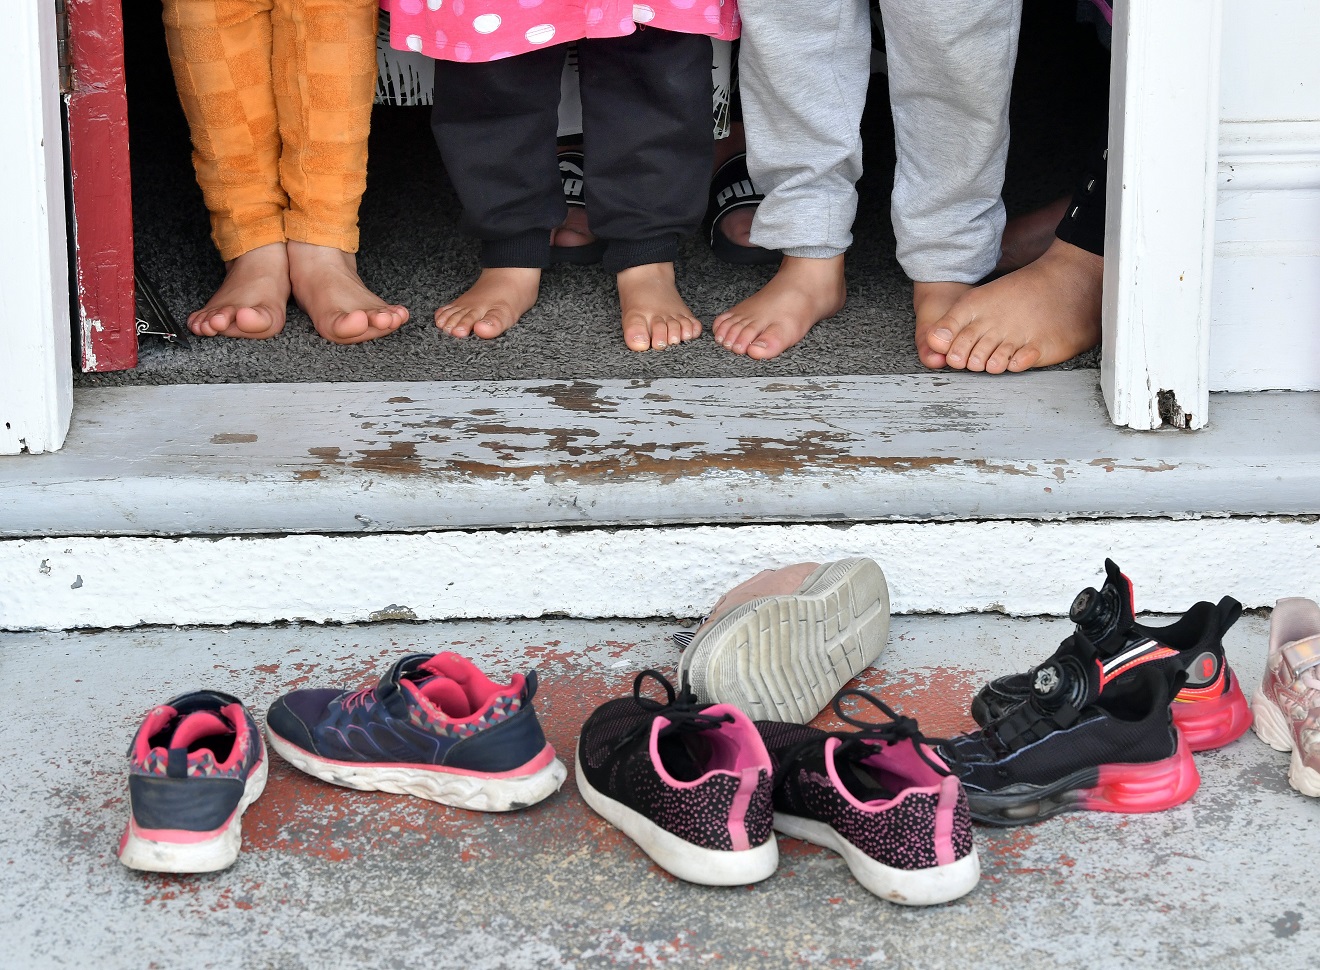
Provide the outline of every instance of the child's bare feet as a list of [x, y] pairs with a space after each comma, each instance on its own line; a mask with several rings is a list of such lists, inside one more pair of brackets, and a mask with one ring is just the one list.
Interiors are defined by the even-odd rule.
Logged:
[[354, 344], [389, 335], [407, 321], [409, 314], [405, 307], [386, 303], [368, 289], [357, 274], [355, 255], [332, 247], [292, 241], [287, 244], [289, 267], [289, 278], [295, 300], [309, 316], [317, 332], [328, 341], [338, 344]]
[[631, 267], [618, 273], [616, 277], [620, 301], [624, 339], [628, 349], [639, 352], [649, 349], [662, 350], [696, 338], [702, 332], [702, 326], [677, 291], [673, 263], [654, 263]]
[[280, 333], [285, 323], [287, 301], [290, 294], [289, 267], [285, 244], [281, 242], [263, 246], [245, 253], [226, 264], [226, 275], [223, 282], [205, 306], [189, 315], [187, 322], [190, 331], [197, 336], [222, 336], [253, 339], [270, 338]]
[[936, 355], [943, 355], [949, 367], [992, 373], [1015, 372], [1065, 361], [1100, 343], [1103, 258], [1057, 238], [1044, 255], [1027, 266], [965, 294], [929, 332], [929, 346]]
[[996, 271], [1007, 272], [1021, 268], [1041, 257], [1054, 241], [1056, 229], [1071, 205], [1071, 197], [1063, 197], [1046, 206], [1009, 220], [1002, 235], [1000, 260], [996, 266]]
[[541, 272], [540, 268], [499, 267], [483, 269], [477, 281], [455, 300], [435, 310], [435, 322], [438, 328], [451, 336], [461, 339], [473, 334], [482, 339], [492, 339], [506, 332], [537, 302]]
[[837, 313], [845, 303], [844, 255], [829, 258], [784, 257], [776, 274], [760, 291], [715, 318], [713, 328], [716, 341], [729, 350], [760, 360], [774, 358], [800, 341], [815, 324]]
[[916, 319], [915, 338], [918, 355], [923, 365], [934, 370], [945, 366], [944, 354], [936, 351], [930, 346], [929, 334], [960, 298], [972, 288], [970, 284], [955, 282], [915, 282], [913, 288], [913, 302]]

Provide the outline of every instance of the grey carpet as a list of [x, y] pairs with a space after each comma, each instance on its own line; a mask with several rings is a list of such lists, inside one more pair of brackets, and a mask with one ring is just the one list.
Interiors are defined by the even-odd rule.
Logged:
[[[495, 341], [453, 340], [437, 331], [430, 319], [434, 308], [459, 293], [477, 274], [475, 245], [456, 231], [458, 207], [430, 137], [427, 108], [377, 107], [373, 120], [368, 190], [361, 211], [360, 274], [377, 292], [408, 307], [413, 319], [395, 336], [343, 348], [323, 341], [293, 306], [284, 333], [269, 341], [194, 339], [187, 349], [144, 338], [136, 371], [78, 376], [79, 386], [240, 382], [808, 376], [913, 373], [923, 370], [913, 348], [910, 284], [896, 263], [887, 207], [894, 157], [885, 78], [875, 76], [864, 124], [867, 171], [860, 185], [861, 209], [848, 265], [849, 303], [840, 314], [816, 327], [802, 343], [775, 361], [757, 362], [735, 356], [714, 343], [708, 332], [712, 317], [761, 287], [773, 269], [729, 266], [715, 259], [699, 237], [685, 240], [677, 267], [680, 289], [707, 329], [700, 340], [665, 352], [631, 353], [622, 343], [613, 281], [598, 267], [553, 269], [545, 276], [539, 304], [511, 331]], [[150, 4], [129, 5], [126, 11], [136, 246], [140, 263], [180, 319], [206, 301], [223, 274], [189, 162], [188, 136], [170, 79], [158, 17]], [[1005, 197], [1012, 212], [1026, 211], [1070, 191], [1106, 117], [1107, 63], [1092, 31], [1073, 22], [1072, 6], [1057, 0], [1028, 0], [1012, 113], [1013, 135]], [[1061, 366], [1096, 367], [1094, 351]]]

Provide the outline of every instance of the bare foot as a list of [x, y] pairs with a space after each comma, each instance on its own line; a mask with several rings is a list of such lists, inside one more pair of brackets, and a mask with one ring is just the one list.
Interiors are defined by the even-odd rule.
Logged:
[[1048, 249], [1055, 238], [1055, 231], [1066, 213], [1072, 197], [1063, 197], [1044, 207], [1014, 218], [1008, 221], [1001, 240], [1001, 257], [996, 267], [996, 271], [1007, 272], [1021, 268], [1041, 257]]
[[924, 366], [938, 370], [946, 365], [944, 354], [933, 349], [930, 342], [929, 334], [960, 298], [972, 288], [970, 284], [954, 282], [915, 282], [913, 289], [913, 302], [916, 319], [915, 338], [918, 355]]
[[563, 223], [551, 231], [551, 246], [571, 248], [588, 245], [596, 241], [596, 237], [590, 232], [587, 210], [580, 206], [571, 206]]
[[500, 267], [483, 269], [477, 281], [455, 300], [435, 310], [435, 322], [438, 328], [451, 336], [461, 339], [473, 334], [483, 339], [492, 339], [506, 332], [537, 302], [541, 272], [540, 268]]
[[368, 289], [357, 274], [355, 255], [330, 247], [291, 241], [287, 244], [289, 264], [289, 276], [295, 300], [309, 316], [317, 332], [325, 339], [336, 344], [355, 344], [385, 336], [395, 331], [407, 321], [409, 314], [407, 308], [386, 303]]
[[992, 373], [1015, 372], [1065, 361], [1100, 343], [1103, 258], [1056, 238], [1044, 256], [1024, 268], [967, 292], [934, 327], [928, 337], [932, 351], [943, 354], [949, 367]]
[[715, 318], [713, 328], [716, 341], [733, 352], [761, 360], [774, 358], [800, 341], [815, 324], [837, 313], [844, 305], [846, 298], [843, 255], [830, 258], [784, 257], [777, 273], [760, 291]]
[[632, 267], [619, 272], [616, 278], [621, 307], [624, 338], [629, 349], [640, 352], [649, 349], [662, 350], [696, 338], [701, 332], [702, 326], [677, 292], [673, 263], [654, 263]]
[[197, 336], [221, 336], [252, 339], [265, 339], [279, 334], [284, 326], [290, 289], [288, 258], [285, 243], [273, 243], [247, 252], [226, 264], [226, 278], [205, 306], [189, 315], [187, 322], [189, 330]]

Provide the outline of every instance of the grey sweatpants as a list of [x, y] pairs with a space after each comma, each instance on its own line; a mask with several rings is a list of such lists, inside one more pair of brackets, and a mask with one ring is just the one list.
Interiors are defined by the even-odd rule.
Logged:
[[[900, 265], [912, 280], [974, 282], [992, 270], [997, 261], [1005, 216], [1001, 195], [1008, 144], [1008, 108], [1023, 0], [881, 0], [897, 156], [891, 208]], [[743, 24], [739, 71], [751, 180], [766, 196], [755, 217], [751, 242], [795, 256], [829, 258], [851, 246], [857, 203], [855, 184], [862, 171], [860, 122], [869, 80], [870, 38], [867, 0], [739, 0]]]

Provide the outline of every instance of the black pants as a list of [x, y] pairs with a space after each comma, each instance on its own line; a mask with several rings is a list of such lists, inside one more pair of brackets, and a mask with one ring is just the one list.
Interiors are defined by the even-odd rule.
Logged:
[[1090, 169], [1083, 177], [1076, 190], [1067, 211], [1056, 229], [1056, 238], [1103, 257], [1106, 214], [1106, 193], [1107, 149], [1100, 148]]
[[[641, 27], [626, 37], [580, 40], [578, 45], [585, 165], [585, 194], [593, 234], [608, 243], [602, 263], [607, 271], [676, 259], [679, 237], [697, 231], [704, 212], [713, 156], [710, 38]], [[566, 44], [486, 63], [436, 62], [432, 127], [443, 160], [463, 206], [462, 226], [481, 240], [482, 267], [542, 267], [550, 265], [550, 232], [567, 217], [556, 156], [560, 80]]]

